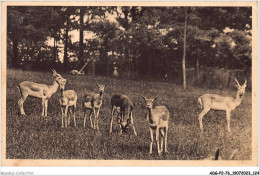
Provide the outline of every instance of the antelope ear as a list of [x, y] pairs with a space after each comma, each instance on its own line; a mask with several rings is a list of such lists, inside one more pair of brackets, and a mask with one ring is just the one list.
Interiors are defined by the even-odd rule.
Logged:
[[66, 83], [67, 85], [70, 81], [68, 78], [66, 81]]
[[52, 76], [55, 78], [57, 78], [57, 74], [53, 73]]
[[105, 88], [107, 86], [107, 82], [104, 86]]
[[101, 87], [97, 84], [99, 83], [95, 83], [98, 88]]
[[159, 97], [156, 97], [152, 100], [154, 101]]
[[146, 102], [147, 100], [142, 94], [141, 96]]

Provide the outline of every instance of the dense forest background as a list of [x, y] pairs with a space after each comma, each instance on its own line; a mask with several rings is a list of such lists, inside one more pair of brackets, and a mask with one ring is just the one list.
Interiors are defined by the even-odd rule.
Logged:
[[124, 7], [78, 6], [7, 6], [7, 58], [8, 68], [15, 68], [41, 71], [53, 68], [61, 72], [68, 72], [74, 69], [80, 70], [85, 63], [90, 62], [84, 70], [86, 74], [111, 77], [115, 67], [119, 70], [119, 77], [130, 79], [142, 79], [168, 81], [186, 86], [186, 82], [189, 84], [211, 86], [229, 87], [234, 77], [251, 81], [252, 43], [252, 7], [141, 7], [131, 6]]

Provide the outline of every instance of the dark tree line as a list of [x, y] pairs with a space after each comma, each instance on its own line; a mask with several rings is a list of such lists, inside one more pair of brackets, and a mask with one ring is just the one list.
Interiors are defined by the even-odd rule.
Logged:
[[[56, 67], [66, 71], [73, 69], [80, 69], [88, 60], [91, 64], [85, 69], [90, 74], [98, 74], [111, 75], [114, 65], [118, 68], [120, 74], [129, 78], [161, 78], [167, 74], [169, 79], [182, 80], [185, 86], [186, 79], [185, 72], [194, 69], [198, 73], [201, 67], [210, 67], [226, 69], [237, 69], [250, 70], [252, 57], [251, 37], [252, 21], [252, 9], [248, 7], [137, 7], [133, 6], [121, 7], [85, 7], [68, 6], [64, 7], [58, 6], [7, 6], [7, 32], [8, 36], [7, 54], [8, 66], [14, 68], [47, 69], [51, 67]], [[78, 33], [79, 38], [76, 42], [72, 41], [71, 33]], [[52, 46], [46, 41], [53, 41]]]

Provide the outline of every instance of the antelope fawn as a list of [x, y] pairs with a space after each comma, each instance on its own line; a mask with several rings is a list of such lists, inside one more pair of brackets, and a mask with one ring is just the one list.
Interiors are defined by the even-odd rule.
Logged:
[[[104, 88], [107, 86], [102, 84], [100, 85], [96, 84], [99, 90], [99, 93], [97, 94], [90, 92], [89, 92], [84, 95], [82, 103], [83, 109], [84, 123], [84, 127], [85, 127], [87, 115], [87, 111], [90, 111], [89, 116], [91, 124], [91, 127], [95, 129], [99, 129], [98, 124], [99, 117], [99, 113], [103, 100], [104, 92]], [[94, 127], [93, 125], [91, 115], [92, 117], [92, 112], [94, 115]]]
[[[169, 114], [169, 110], [164, 106], [154, 106], [154, 102], [157, 98], [157, 97], [153, 99], [147, 99], [143, 96], [142, 96], [146, 103], [146, 107], [148, 111], [148, 112], [146, 115], [146, 120], [147, 118], [148, 125], [150, 132], [151, 137], [150, 150], [150, 154], [152, 153], [153, 137], [153, 129], [155, 129], [156, 133], [156, 142], [159, 156], [160, 154], [161, 156], [161, 152], [163, 152], [163, 141], [165, 141], [164, 148], [165, 146], [165, 153], [167, 153], [167, 136], [168, 132]], [[160, 134], [165, 138], [161, 140], [161, 145], [160, 147], [159, 142]]]
[[42, 99], [42, 116], [48, 117], [47, 116], [48, 100], [57, 90], [59, 86], [65, 79], [64, 80], [60, 74], [59, 74], [54, 70], [52, 70], [53, 74], [53, 83], [52, 85], [40, 84], [28, 81], [20, 82], [22, 83], [18, 84], [18, 88], [21, 94], [21, 97], [19, 101], [18, 100], [18, 104], [20, 108], [20, 113], [21, 115], [25, 115], [24, 109], [23, 106], [24, 102], [27, 98], [29, 96]]
[[120, 129], [120, 134], [122, 134], [122, 132], [126, 133], [130, 123], [133, 129], [135, 135], [137, 136], [133, 121], [133, 104], [129, 97], [123, 94], [114, 94], [111, 99], [111, 108], [112, 106], [111, 113], [111, 120], [110, 129], [110, 133], [112, 133], [112, 127], [113, 121], [114, 111], [117, 111], [117, 108], [119, 108], [119, 112], [117, 112], [118, 114], [117, 119]]
[[202, 120], [205, 114], [209, 112], [211, 109], [215, 110], [226, 111], [227, 127], [228, 132], [231, 132], [230, 127], [230, 117], [231, 111], [241, 104], [242, 99], [245, 93], [245, 89], [247, 85], [247, 81], [246, 80], [242, 86], [241, 86], [237, 80], [236, 78], [235, 80], [237, 84], [236, 86], [238, 90], [235, 97], [223, 96], [215, 94], [205, 94], [199, 97], [198, 100], [199, 103], [202, 110], [198, 117], [199, 118], [200, 128], [203, 133], [203, 127]]
[[[59, 100], [61, 109], [62, 117], [62, 129], [64, 126], [64, 120], [65, 122], [65, 128], [70, 125], [70, 118], [73, 114], [74, 120], [74, 125], [76, 128], [76, 119], [75, 115], [77, 99], [77, 93], [73, 90], [68, 90], [64, 91], [65, 87], [65, 85], [70, 81], [63, 81], [60, 85], [61, 98], [60, 96]], [[68, 118], [69, 116], [69, 120]]]

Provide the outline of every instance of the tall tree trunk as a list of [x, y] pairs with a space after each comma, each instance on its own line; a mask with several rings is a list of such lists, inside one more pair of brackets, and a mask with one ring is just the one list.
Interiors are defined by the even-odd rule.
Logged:
[[196, 69], [197, 79], [197, 84], [199, 84], [199, 58], [197, 57], [196, 65]]
[[[167, 63], [167, 67], [166, 72], [168, 78], [165, 79], [170, 79], [169, 76], [171, 75], [170, 72], [171, 62], [170, 61], [170, 57], [168, 57], [166, 56]], [[164, 76], [165, 76], [165, 75], [164, 74]]]
[[151, 78], [151, 60], [149, 52], [147, 52], [148, 60], [148, 77]]
[[182, 67], [183, 71], [183, 87], [185, 91], [186, 88], [186, 68], [185, 64], [186, 60], [186, 39], [187, 23], [187, 7], [184, 7], [185, 14], [185, 18], [184, 31], [184, 38], [183, 53]]
[[64, 41], [64, 59], [63, 66], [64, 72], [68, 67], [68, 57], [67, 53], [68, 47], [68, 38], [69, 26], [68, 22], [69, 24], [69, 19], [67, 19], [65, 32]]
[[109, 57], [107, 57], [107, 77], [109, 77]]
[[130, 53], [127, 49], [126, 43], [125, 45], [125, 55], [128, 62], [127, 68], [128, 70], [128, 74], [127, 72], [128, 79], [130, 79], [131, 73], [131, 57]]
[[53, 57], [55, 63], [56, 60], [56, 40], [54, 36], [54, 42], [53, 53]]
[[84, 38], [83, 34], [84, 28], [84, 12], [83, 8], [80, 8], [80, 33], [79, 38], [80, 36], [79, 41], [79, 61], [80, 63], [83, 59], [84, 48], [83, 45], [83, 38]]
[[[109, 77], [109, 68], [110, 60], [109, 56], [107, 56], [107, 77]], [[112, 58], [114, 58], [114, 51], [112, 51]]]
[[55, 57], [56, 59], [55, 62], [56, 60], [59, 61], [59, 57], [58, 54], [59, 52], [57, 48], [58, 48], [58, 40], [56, 38], [55, 45], [56, 46], [55, 53]]
[[93, 66], [92, 73], [94, 77], [95, 75], [95, 59], [93, 59], [92, 62], [93, 63], [92, 68]]
[[18, 68], [18, 42], [16, 38], [14, 38], [13, 41], [13, 55], [12, 62], [12, 66], [16, 68], [17, 66]]
[[129, 57], [128, 70], [128, 79], [132, 78], [131, 77], [131, 72], [132, 66], [131, 55], [129, 53]]

